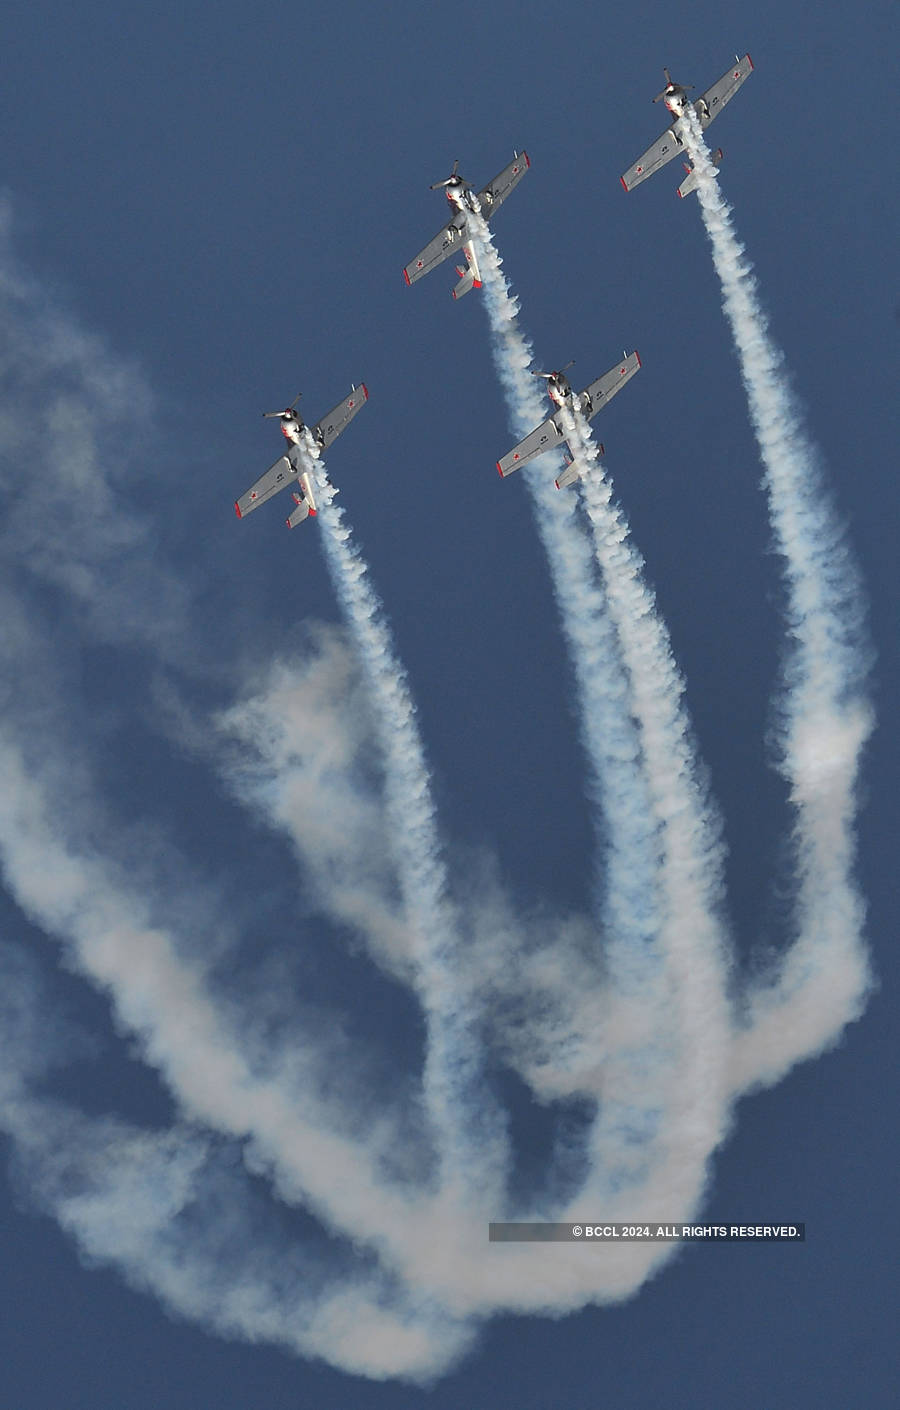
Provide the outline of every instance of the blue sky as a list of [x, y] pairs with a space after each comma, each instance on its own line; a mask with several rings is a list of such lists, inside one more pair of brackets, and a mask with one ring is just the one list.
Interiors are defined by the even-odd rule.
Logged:
[[[97, 895], [122, 897], [110, 925], [178, 936], [179, 958], [202, 972], [221, 1011], [247, 1029], [257, 1070], [292, 1045], [314, 1064], [297, 1087], [340, 1090], [342, 1120], [369, 1135], [381, 1106], [414, 1127], [423, 1020], [396, 961], [371, 732], [315, 523], [287, 534], [279, 504], [237, 524], [232, 501], [276, 455], [277, 434], [258, 414], [302, 393], [313, 418], [363, 378], [371, 401], [327, 460], [385, 608], [417, 708], [455, 898], [512, 897], [528, 955], [562, 917], [586, 915], [594, 901], [595, 843], [573, 676], [523, 477], [501, 484], [492, 467], [512, 441], [480, 294], [453, 305], [449, 265], [407, 290], [400, 271], [442, 221], [443, 199], [427, 190], [456, 159], [479, 186], [524, 146], [533, 168], [492, 226], [540, 367], [575, 361], [581, 385], [636, 345], [643, 369], [596, 426], [671, 637], [699, 749], [725, 827], [728, 926], [742, 975], [792, 939], [790, 816], [770, 748], [784, 639], [781, 585], [741, 381], [696, 201], [678, 202], [671, 168], [626, 197], [617, 176], [660, 131], [661, 65], [702, 90], [747, 49], [757, 68], [712, 134], [726, 151], [721, 180], [862, 574], [876, 656], [871, 691], [880, 724], [865, 754], [857, 832], [866, 939], [879, 987], [838, 1046], [736, 1105], [698, 1208], [708, 1222], [805, 1219], [803, 1247], [686, 1246], [625, 1302], [554, 1316], [496, 1314], [426, 1395], [434, 1406], [782, 1405], [891, 1404], [892, 1173], [897, 1153], [891, 1007], [896, 906], [895, 576], [896, 192], [885, 171], [897, 38], [889, 5], [819, 11], [813, 31], [801, 7], [712, 5], [573, 12], [557, 23], [545, 6], [345, 9], [339, 18], [286, 7], [155, 6], [123, 20], [106, 6], [35, 3], [8, 22], [4, 128], [3, 587], [7, 634], [2, 735], [24, 767], [4, 790], [21, 807], [3, 829], [6, 1072], [42, 1104], [30, 1147], [9, 1138], [3, 1188], [5, 1401], [14, 1406], [416, 1406], [427, 1393], [398, 1379], [374, 1379], [172, 1315], [142, 1283], [62, 1229], [50, 1210], [90, 1189], [90, 1133], [178, 1131], [184, 1171], [202, 1142], [211, 1167], [208, 1204], [173, 1226], [171, 1249], [204, 1238], [223, 1280], [252, 1265], [289, 1300], [356, 1256], [343, 1239], [336, 1250], [304, 1201], [282, 1200], [244, 1142], [180, 1120], [179, 1095], [139, 1034], [160, 996], [127, 1011], [113, 979], [88, 981], [65, 936], [66, 857], [81, 856], [89, 879], [76, 909], [95, 939]], [[214, 722], [272, 687], [277, 662], [295, 673], [290, 713], [265, 736], [287, 776], [307, 754], [327, 760], [312, 789], [304, 858], [273, 819], [278, 774], [247, 777], [245, 753]], [[314, 839], [351, 818], [346, 840], [386, 917], [380, 966], [350, 925], [326, 914], [341, 885]], [[522, 1185], [539, 1180], [556, 1127], [508, 1071], [493, 1076], [515, 1130]], [[161, 1001], [175, 1043], [198, 1019], [180, 990]], [[32, 787], [48, 810], [45, 834], [23, 803]], [[131, 1218], [126, 1188], [115, 1208], [126, 1240]], [[98, 1205], [100, 1247], [113, 1213]]]

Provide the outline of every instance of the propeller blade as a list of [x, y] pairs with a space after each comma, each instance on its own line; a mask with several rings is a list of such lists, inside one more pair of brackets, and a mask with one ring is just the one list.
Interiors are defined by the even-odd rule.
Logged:
[[449, 177], [430, 186], [430, 190], [440, 189], [448, 186], [458, 179], [458, 175], [459, 159], [456, 159]]
[[292, 411], [303, 394], [299, 391], [295, 398], [286, 409], [262, 414], [263, 419], [272, 418], [281, 418], [288, 412]]
[[550, 379], [558, 376], [568, 370], [574, 363], [576, 359], [571, 359], [563, 368], [551, 373], [533, 371], [532, 374], [537, 377], [542, 377], [549, 380]]

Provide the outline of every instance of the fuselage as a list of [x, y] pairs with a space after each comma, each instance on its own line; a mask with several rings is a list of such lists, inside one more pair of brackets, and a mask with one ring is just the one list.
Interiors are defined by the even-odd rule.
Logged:
[[446, 187], [446, 198], [451, 205], [460, 210], [466, 212], [478, 213], [480, 206], [476, 195], [461, 178], [453, 177]]
[[281, 414], [281, 431], [285, 438], [293, 444], [300, 444], [301, 436], [304, 429], [304, 421], [294, 410], [290, 409]]
[[572, 389], [568, 379], [563, 372], [553, 372], [548, 379], [548, 394], [556, 406], [563, 407], [568, 401], [571, 405]]
[[[316, 444], [312, 434], [306, 426], [303, 420], [295, 410], [288, 409], [280, 415], [282, 435], [292, 444], [300, 446], [313, 455], [317, 454]], [[316, 500], [311, 476], [307, 470], [299, 470], [298, 480], [310, 508], [310, 514], [316, 514]]]
[[671, 83], [666, 86], [663, 96], [665, 105], [675, 118], [681, 118], [689, 104], [686, 91], [681, 85]]

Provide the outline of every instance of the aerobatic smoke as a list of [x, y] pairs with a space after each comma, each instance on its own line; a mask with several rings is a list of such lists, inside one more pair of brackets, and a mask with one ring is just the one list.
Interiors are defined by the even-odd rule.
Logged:
[[748, 1032], [736, 1045], [734, 1079], [737, 1085], [775, 1081], [799, 1058], [813, 1054], [835, 1041], [845, 1024], [861, 1013], [871, 981], [861, 933], [865, 908], [853, 880], [855, 797], [860, 755], [874, 723], [866, 691], [867, 652], [863, 628], [864, 609], [857, 568], [822, 478], [817, 454], [804, 429], [781, 354], [771, 340], [753, 272], [735, 235], [731, 208], [721, 195], [715, 168], [695, 114], [690, 108], [681, 122], [685, 145], [694, 165], [703, 220], [711, 245], [765, 473], [764, 482], [776, 547], [783, 561], [789, 641], [778, 748], [780, 769], [788, 781], [796, 818], [795, 840], [798, 871], [797, 940], [779, 961], [777, 972], [748, 996]]
[[[562, 1313], [631, 1296], [676, 1246], [629, 1242], [587, 1258], [581, 1245], [487, 1245], [486, 1222], [498, 1218], [575, 1220], [596, 1209], [609, 1221], [692, 1215], [734, 1097], [823, 1045], [859, 1010], [867, 979], [859, 935], [861, 903], [851, 883], [854, 772], [869, 720], [858, 677], [858, 595], [845, 548], [825, 502], [701, 146], [697, 176], [732, 312], [787, 577], [792, 651], [785, 674], [783, 761], [797, 812], [801, 932], [770, 985], [749, 992], [740, 1029], [728, 1007], [718, 824], [697, 762], [667, 633], [585, 423], [566, 426], [583, 479], [582, 495], [555, 491], [546, 460], [524, 474], [550, 567], [575, 674], [573, 708], [585, 747], [598, 841], [598, 904], [592, 916], [523, 915], [487, 865], [462, 895], [447, 869], [411, 694], [368, 569], [318, 461], [319, 528], [347, 632], [322, 629], [291, 656], [266, 665], [206, 658], [183, 567], [166, 563], [151, 514], [137, 516], [108, 471], [148, 396], [139, 379], [53, 307], [0, 245], [0, 370], [15, 393], [0, 419], [0, 472], [18, 489], [47, 424], [73, 432], [47, 471], [84, 535], [63, 524], [48, 549], [28, 527], [37, 507], [28, 481], [2, 537], [0, 604], [3, 608], [0, 833], [4, 885], [34, 930], [58, 942], [66, 963], [108, 999], [112, 1028], [102, 1041], [118, 1056], [120, 1039], [160, 1080], [162, 1113], [154, 1123], [88, 1113], [49, 1095], [56, 1068], [96, 1057], [52, 992], [44, 949], [0, 948], [0, 1126], [9, 1138], [17, 1187], [65, 1228], [85, 1256], [223, 1336], [265, 1341], [368, 1377], [432, 1381], [469, 1350], [483, 1321], [500, 1311]], [[265, 888], [249, 863], [235, 886], [183, 845], [177, 799], [156, 800], [158, 822], [135, 825], [110, 757], [116, 716], [88, 693], [81, 657], [124, 644], [147, 677], [172, 672], [186, 709], [141, 724], [173, 770], [194, 769], [186, 790], [217, 811], [225, 785], [233, 818], [265, 822], [265, 845], [288, 838], [297, 864], [289, 929], [269, 935]], [[338, 981], [351, 966], [343, 944], [360, 941], [407, 1008], [424, 1016], [412, 1061], [354, 1026], [375, 977], [366, 969], [361, 1000], [326, 1004], [301, 960], [324, 919]], [[518, 436], [544, 417], [524, 336], [487, 227], [475, 217], [494, 355]], [[504, 1068], [558, 1126], [542, 1175], [515, 1183], [506, 1115], [486, 1077]], [[217, 705], [197, 703], [212, 680]]]
[[589, 427], [578, 410], [565, 410], [564, 421], [576, 462], [582, 469], [580, 487], [602, 575], [610, 617], [616, 627], [629, 680], [629, 705], [639, 727], [650, 805], [660, 833], [661, 853], [658, 882], [661, 894], [660, 947], [666, 959], [666, 982], [678, 993], [686, 1012], [686, 1029], [695, 1036], [683, 1058], [681, 1118], [688, 1118], [687, 1092], [695, 1093], [689, 1123], [710, 1152], [722, 1137], [727, 1119], [728, 1092], [721, 1067], [729, 1038], [730, 1015], [725, 983], [726, 955], [719, 914], [724, 892], [719, 824], [700, 776], [683, 699], [683, 688], [666, 630], [645, 580], [644, 562], [632, 539], [622, 510], [615, 505]]
[[[541, 474], [522, 472], [534, 507], [535, 520], [550, 567], [556, 598], [575, 671], [579, 709], [577, 713], [592, 773], [592, 793], [610, 822], [601, 832], [607, 840], [605, 862], [608, 919], [611, 932], [621, 936], [625, 930], [636, 943], [651, 936], [656, 929], [655, 880], [659, 846], [648, 813], [646, 787], [640, 762], [640, 746], [627, 710], [627, 688], [621, 665], [620, 649], [607, 614], [605, 601], [593, 574], [590, 545], [576, 518], [576, 498], [555, 491], [545, 458]], [[484, 296], [492, 333], [492, 352], [508, 405], [513, 433], [522, 437], [544, 419], [545, 409], [530, 370], [532, 351], [518, 324], [518, 305], [503, 274], [502, 264], [485, 221], [476, 215], [468, 218], [480, 246], [479, 261], [484, 280]]]
[[[646, 885], [645, 865], [652, 864], [655, 992], [670, 1026], [672, 1010], [680, 1014], [673, 1084], [663, 1125], [675, 1165], [692, 1166], [697, 1194], [703, 1185], [705, 1161], [723, 1135], [727, 1120], [727, 1098], [722, 1075], [730, 1015], [725, 995], [723, 942], [716, 910], [721, 901], [720, 848], [716, 821], [700, 781], [681, 699], [681, 685], [653, 599], [642, 582], [642, 564], [619, 513], [611, 507], [609, 484], [598, 476], [595, 447], [585, 422], [565, 409], [563, 427], [579, 469], [606, 599], [595, 586], [590, 543], [575, 512], [575, 497], [553, 489], [544, 460], [536, 473], [525, 472], [581, 689], [582, 724], [600, 786], [599, 798], [609, 832], [626, 846], [623, 867], [632, 862], [631, 839], [608, 809], [626, 793], [628, 820], [637, 818], [638, 836], [655, 838], [653, 854], [641, 854], [640, 884]], [[495, 357], [518, 435], [526, 434], [544, 414], [527, 369], [532, 353], [517, 324], [517, 312], [487, 226], [476, 222]], [[639, 739], [623, 791], [605, 782], [622, 778], [616, 737], [607, 731], [611, 701], [637, 722]], [[606, 928], [605, 943], [615, 951], [633, 952], [642, 937], [614, 926]]]
[[419, 995], [428, 1029], [423, 1079], [424, 1097], [442, 1159], [442, 1179], [462, 1200], [475, 1189], [482, 1198], [489, 1189], [499, 1198], [507, 1160], [503, 1122], [484, 1085], [479, 1042], [469, 1020], [463, 989], [466, 960], [459, 932], [459, 919], [451, 905], [436, 826], [429, 776], [410, 692], [364, 558], [352, 535], [320, 456], [307, 456], [319, 490], [319, 511], [326, 561], [356, 647], [368, 689], [384, 767], [387, 824], [410, 934]]

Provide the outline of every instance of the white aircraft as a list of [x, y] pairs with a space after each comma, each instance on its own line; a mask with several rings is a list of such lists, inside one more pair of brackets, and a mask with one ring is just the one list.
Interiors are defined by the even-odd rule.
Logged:
[[[578, 411], [586, 421], [592, 420], [641, 366], [639, 354], [635, 351], [593, 382], [581, 394], [575, 394], [565, 374], [566, 368], [550, 373], [536, 372], [532, 374], [547, 379], [549, 397], [559, 410], [529, 434], [497, 463], [498, 474], [505, 478], [535, 457], [562, 444], [566, 439], [563, 410]], [[568, 486], [580, 478], [580, 473], [569, 454], [566, 469], [555, 482], [558, 489]]]
[[477, 195], [469, 183], [458, 174], [458, 159], [449, 177], [431, 186], [431, 190], [444, 189], [453, 213], [448, 223], [404, 270], [404, 277], [408, 285], [430, 271], [457, 249], [464, 255], [467, 267], [456, 266], [459, 281], [452, 292], [455, 299], [482, 285], [476, 254], [471, 241], [467, 237], [467, 217], [469, 213], [479, 214], [487, 221], [519, 182], [530, 167], [530, 161], [526, 152], [514, 154], [514, 159]]
[[282, 489], [294, 483], [301, 492], [293, 492], [293, 498], [297, 506], [285, 522], [290, 529], [316, 513], [315, 492], [308, 462], [330, 446], [346, 427], [368, 399], [366, 384], [353, 385], [351, 392], [327, 416], [310, 428], [295, 409], [300, 393], [286, 410], [264, 413], [262, 417], [280, 419], [282, 433], [289, 444], [288, 449], [234, 505], [237, 518], [243, 518]]
[[[692, 109], [704, 130], [711, 124], [755, 67], [747, 53], [742, 59], [736, 59], [734, 65], [709, 89], [692, 103], [687, 96], [688, 88], [672, 81], [668, 69], [664, 69], [667, 82], [664, 88], [652, 101], [657, 102], [662, 99], [673, 118], [672, 124], [620, 179], [625, 190], [629, 191], [667, 164], [683, 146], [683, 140], [678, 129], [678, 123], [688, 107]], [[679, 195], [686, 194], [683, 187], [693, 190], [695, 184], [684, 183]]]

